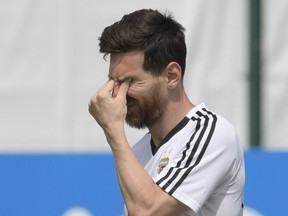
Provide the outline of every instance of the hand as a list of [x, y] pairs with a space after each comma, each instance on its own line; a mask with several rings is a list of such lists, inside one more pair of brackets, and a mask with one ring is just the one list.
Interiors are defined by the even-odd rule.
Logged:
[[120, 129], [124, 131], [124, 123], [127, 112], [126, 97], [129, 87], [131, 80], [126, 80], [123, 82], [121, 84], [112, 80], [109, 80], [97, 93], [92, 96], [89, 105], [89, 112], [95, 119], [105, 132], [107, 138], [111, 136], [116, 136], [116, 134], [114, 135]]

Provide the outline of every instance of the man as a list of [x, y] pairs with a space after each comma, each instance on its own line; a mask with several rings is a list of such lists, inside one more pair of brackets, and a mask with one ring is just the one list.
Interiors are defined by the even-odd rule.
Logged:
[[[233, 126], [224, 119], [206, 108], [204, 104], [195, 105], [187, 98], [183, 85], [183, 78], [185, 69], [186, 49], [184, 33], [184, 28], [168, 14], [162, 14], [154, 10], [143, 9], [124, 16], [121, 20], [106, 28], [100, 38], [100, 51], [110, 56], [109, 80], [91, 99], [89, 106], [89, 111], [103, 129], [114, 156], [119, 184], [125, 204], [124, 215], [134, 216], [138, 215], [142, 216], [147, 215], [157, 216], [168, 215], [230, 216], [238, 216], [243, 214], [243, 200], [244, 172], [243, 153]], [[124, 127], [125, 120], [131, 126], [137, 128], [148, 128], [149, 132], [131, 149], [126, 137]]]

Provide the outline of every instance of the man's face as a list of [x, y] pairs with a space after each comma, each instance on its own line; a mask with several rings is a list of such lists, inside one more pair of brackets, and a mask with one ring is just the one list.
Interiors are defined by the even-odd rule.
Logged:
[[114, 80], [116, 84], [116, 88], [122, 82], [127, 79], [131, 79], [131, 83], [127, 95], [127, 111], [126, 120], [127, 124], [133, 127], [139, 128], [151, 127], [157, 120], [161, 118], [165, 109], [167, 103], [165, 87], [165, 78], [162, 76], [154, 76], [150, 73], [144, 70], [142, 66], [143, 64], [143, 53], [139, 52], [128, 52], [130, 53], [115, 54], [111, 55], [110, 67], [109, 72], [109, 78]]

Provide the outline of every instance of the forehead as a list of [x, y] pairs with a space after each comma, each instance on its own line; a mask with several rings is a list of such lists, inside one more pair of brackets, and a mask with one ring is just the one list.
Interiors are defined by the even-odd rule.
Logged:
[[111, 54], [110, 61], [109, 73], [109, 77], [116, 78], [118, 78], [127, 74], [135, 73], [140, 70], [143, 70], [143, 60], [144, 56], [143, 52], [132, 51], [132, 52], [123, 53], [115, 54]]

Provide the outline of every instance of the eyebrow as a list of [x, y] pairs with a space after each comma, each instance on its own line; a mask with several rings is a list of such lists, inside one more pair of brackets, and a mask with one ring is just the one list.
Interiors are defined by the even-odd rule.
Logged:
[[[124, 82], [126, 79], [129, 79], [129, 77], [120, 77], [122, 78], [117, 78], [116, 81], [118, 81], [120, 83]], [[108, 74], [108, 79], [110, 80], [114, 80], [114, 79], [111, 74]]]

